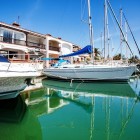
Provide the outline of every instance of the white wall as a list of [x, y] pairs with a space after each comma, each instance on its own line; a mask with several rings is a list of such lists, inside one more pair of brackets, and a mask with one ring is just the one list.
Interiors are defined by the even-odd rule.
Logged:
[[61, 49], [61, 54], [63, 55], [68, 54], [73, 52], [70, 50], [72, 50], [70, 45], [66, 44], [62, 44]]

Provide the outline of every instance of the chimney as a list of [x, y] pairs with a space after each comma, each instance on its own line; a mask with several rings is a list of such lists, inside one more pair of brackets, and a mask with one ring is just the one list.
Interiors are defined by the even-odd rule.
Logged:
[[11, 26], [20, 27], [20, 24], [19, 24], [15, 22], [11, 24], [13, 25]]
[[47, 34], [47, 36], [51, 36], [51, 34]]

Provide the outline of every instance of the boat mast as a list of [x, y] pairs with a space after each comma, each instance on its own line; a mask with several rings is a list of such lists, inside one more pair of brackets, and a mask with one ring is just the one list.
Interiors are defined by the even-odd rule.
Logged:
[[104, 61], [106, 58], [106, 36], [107, 26], [106, 28], [107, 24], [107, 4], [106, 0], [105, 0], [104, 5]]
[[[127, 33], [127, 23], [125, 21], [125, 34], [126, 42], [128, 40]], [[126, 44], [126, 61], [128, 64], [128, 48]]]
[[101, 31], [101, 58], [103, 58], [103, 48], [102, 46], [103, 42], [102, 44], [103, 40], [103, 35]]
[[111, 6], [111, 5], [108, 0], [107, 1], [107, 3], [114, 17], [119, 28], [121, 32], [123, 38], [129, 49], [132, 55], [134, 56], [134, 55], [130, 47], [130, 46], [127, 41], [125, 37], [125, 35], [122, 30], [120, 26], [119, 21], [118, 21], [114, 12]]
[[[123, 38], [122, 37], [122, 33], [120, 31], [120, 48], [121, 52], [120, 50], [121, 54], [121, 62], [122, 60], [122, 42]], [[122, 7], [120, 10], [120, 25], [122, 31]], [[127, 40], [126, 39], [126, 41], [127, 41]]]
[[94, 46], [93, 35], [93, 29], [92, 25], [91, 16], [90, 4], [90, 0], [88, 0], [88, 18], [89, 30], [90, 44], [92, 48], [92, 51], [93, 53], [91, 54], [91, 58], [93, 61], [94, 64]]
[[109, 27], [107, 26], [109, 26], [108, 22], [108, 18], [107, 7], [106, 8], [106, 27], [107, 41], [107, 48], [108, 46], [107, 52], [108, 50], [107, 57], [108, 61], [110, 57], [110, 42], [109, 31]]
[[140, 56], [140, 50], [135, 38], [131, 29], [125, 15], [124, 12], [122, 13], [125, 20], [129, 29], [134, 41], [139, 53]]

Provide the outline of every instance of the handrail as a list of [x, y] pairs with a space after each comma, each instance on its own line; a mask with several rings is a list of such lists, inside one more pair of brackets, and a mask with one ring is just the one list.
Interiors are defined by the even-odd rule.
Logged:
[[27, 46], [32, 47], [36, 47], [40, 48], [45, 49], [45, 45], [40, 43], [33, 42], [29, 41], [21, 40], [13, 38], [11, 38], [0, 36], [0, 42], [3, 42], [13, 44]]
[[49, 46], [49, 50], [56, 51], [60, 52], [60, 48], [58, 47], [53, 46]]

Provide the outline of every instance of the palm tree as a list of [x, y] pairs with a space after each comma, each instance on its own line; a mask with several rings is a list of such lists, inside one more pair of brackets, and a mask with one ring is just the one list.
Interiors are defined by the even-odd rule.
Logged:
[[113, 57], [113, 60], [120, 60], [121, 58], [121, 54], [120, 53], [116, 55]]
[[95, 60], [99, 60], [100, 52], [98, 48], [94, 48], [94, 52]]
[[129, 60], [130, 63], [140, 63], [140, 61], [138, 57], [139, 56], [134, 55], [136, 56], [132, 56]]

